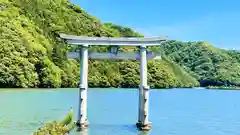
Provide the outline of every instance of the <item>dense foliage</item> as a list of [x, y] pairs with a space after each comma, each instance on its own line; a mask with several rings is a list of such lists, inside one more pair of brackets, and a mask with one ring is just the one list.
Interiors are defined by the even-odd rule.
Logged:
[[200, 41], [198, 42], [189, 42], [173, 41], [169, 41], [163, 44], [163, 49], [166, 55], [179, 64], [189, 73], [200, 81], [202, 86], [215, 85], [224, 85], [228, 86], [232, 85], [236, 85], [240, 86], [240, 51], [225, 50], [217, 48], [205, 42]]
[[144, 36], [134, 31], [130, 28], [121, 26], [120, 25], [116, 25], [111, 23], [104, 23], [104, 25], [112, 30], [111, 32], [114, 33], [115, 36], [124, 37], [142, 37]]
[[[79, 80], [79, 65], [77, 60], [66, 58], [66, 53], [70, 50], [78, 49], [73, 47], [68, 46], [58, 37], [59, 33], [90, 36], [95, 36], [118, 37], [123, 36], [127, 37], [136, 36], [142, 37], [142, 35], [129, 28], [116, 25], [109, 23], [102, 23], [97, 19], [89, 15], [82, 9], [66, 0], [0, 0], [0, 21], [1, 25], [0, 30], [0, 87], [77, 87]], [[97, 61], [91, 60], [89, 63], [89, 87], [139, 87], [139, 63], [135, 61], [122, 61], [118, 62], [106, 61]], [[181, 87], [191, 87], [199, 85], [196, 79], [189, 75], [179, 66], [165, 57], [159, 61], [150, 61], [148, 65], [149, 81], [152, 88]], [[91, 47], [90, 51], [107, 51], [107, 48], [101, 47]], [[136, 48], [121, 48], [121, 51], [136, 51]], [[149, 48], [160, 52], [160, 48]]]

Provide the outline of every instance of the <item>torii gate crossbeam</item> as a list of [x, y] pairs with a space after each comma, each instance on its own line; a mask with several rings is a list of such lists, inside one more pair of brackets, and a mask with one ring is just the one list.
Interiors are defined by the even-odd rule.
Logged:
[[[150, 89], [147, 83], [147, 59], [160, 59], [159, 53], [147, 52], [147, 46], [159, 46], [163, 42], [167, 40], [167, 37], [145, 38], [128, 38], [120, 37], [122, 38], [99, 37], [88, 37], [68, 35], [64, 34], [60, 34], [60, 38], [66, 40], [69, 44], [81, 46], [81, 50], [79, 53], [71, 52], [68, 55], [68, 57], [76, 58], [80, 58], [80, 71], [79, 100], [79, 108], [77, 125], [81, 128], [85, 128], [88, 126], [87, 113], [87, 100], [88, 78], [88, 59], [109, 59], [113, 60], [128, 59], [140, 60], [140, 80], [139, 97], [138, 118], [137, 127], [141, 130], [151, 130], [151, 124], [148, 119], [149, 89]], [[112, 50], [108, 53], [88, 53], [88, 45], [97, 45], [110, 46]], [[139, 47], [139, 52], [135, 53], [125, 52], [118, 52], [118, 46], [135, 46]]]

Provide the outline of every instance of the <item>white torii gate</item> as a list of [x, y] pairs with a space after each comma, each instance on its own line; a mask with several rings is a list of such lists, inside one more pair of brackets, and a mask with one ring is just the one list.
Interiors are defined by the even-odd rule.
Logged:
[[[147, 52], [147, 46], [156, 46], [161, 45], [161, 43], [167, 40], [167, 37], [145, 38], [121, 38], [99, 37], [88, 37], [68, 35], [64, 34], [60, 34], [60, 38], [66, 40], [69, 44], [81, 46], [81, 52], [72, 52], [68, 53], [68, 57], [75, 58], [80, 58], [80, 80], [79, 91], [80, 89], [79, 95], [80, 99], [79, 104], [78, 120], [76, 124], [80, 129], [88, 127], [87, 112], [87, 100], [88, 78], [88, 59], [99, 59], [118, 60], [129, 59], [136, 60], [140, 60], [140, 80], [139, 97], [138, 118], [137, 127], [141, 130], [151, 130], [151, 124], [148, 120], [148, 111], [149, 87], [147, 83], [147, 59], [161, 59], [161, 55], [157, 53], [151, 52]], [[110, 52], [106, 53], [88, 52], [88, 45], [110, 46], [111, 48]], [[139, 47], [140, 52], [119, 52], [119, 46], [134, 46]]]

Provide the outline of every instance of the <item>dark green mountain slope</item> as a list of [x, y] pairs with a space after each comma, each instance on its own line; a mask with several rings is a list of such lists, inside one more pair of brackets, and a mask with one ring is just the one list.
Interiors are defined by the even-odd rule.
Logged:
[[165, 54], [171, 58], [173, 60], [181, 65], [187, 71], [200, 81], [202, 86], [211, 85], [240, 85], [240, 52], [236, 51], [230, 51], [217, 48], [205, 42], [191, 42], [171, 41], [167, 41], [162, 47], [162, 48], [165, 52]]
[[[121, 36], [143, 36], [128, 28], [108, 23], [104, 24], [94, 17], [90, 16], [81, 8], [65, 0], [0, 0], [0, 60], [0, 87], [77, 87], [79, 80], [79, 66], [76, 60], [66, 58], [66, 54], [69, 49], [75, 49], [72, 47], [68, 47], [62, 40], [58, 38], [59, 33], [74, 34], [74, 35], [118, 37]], [[95, 61], [91, 60], [89, 68], [89, 86], [96, 87], [138, 87], [139, 83], [139, 63], [132, 61], [111, 62], [109, 61]], [[155, 88], [166, 87], [189, 87], [197, 85], [196, 80], [190, 76], [174, 63], [164, 58], [163, 60], [149, 63], [149, 69], [151, 86]], [[96, 47], [91, 47], [90, 51], [106, 51], [108, 48]], [[131, 51], [136, 50], [133, 48], [120, 48], [124, 51]]]

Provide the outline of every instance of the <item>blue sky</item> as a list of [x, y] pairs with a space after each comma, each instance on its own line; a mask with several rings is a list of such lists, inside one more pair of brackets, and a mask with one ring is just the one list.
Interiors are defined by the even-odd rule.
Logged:
[[169, 36], [169, 39], [173, 39], [185, 41], [196, 41], [203, 40], [208, 42], [218, 47], [228, 49], [240, 49], [240, 1], [236, 0], [195, 0], [126, 0], [70, 0], [74, 3], [77, 4], [90, 14], [98, 18], [103, 22], [112, 22], [112, 23], [130, 27], [146, 36]]

